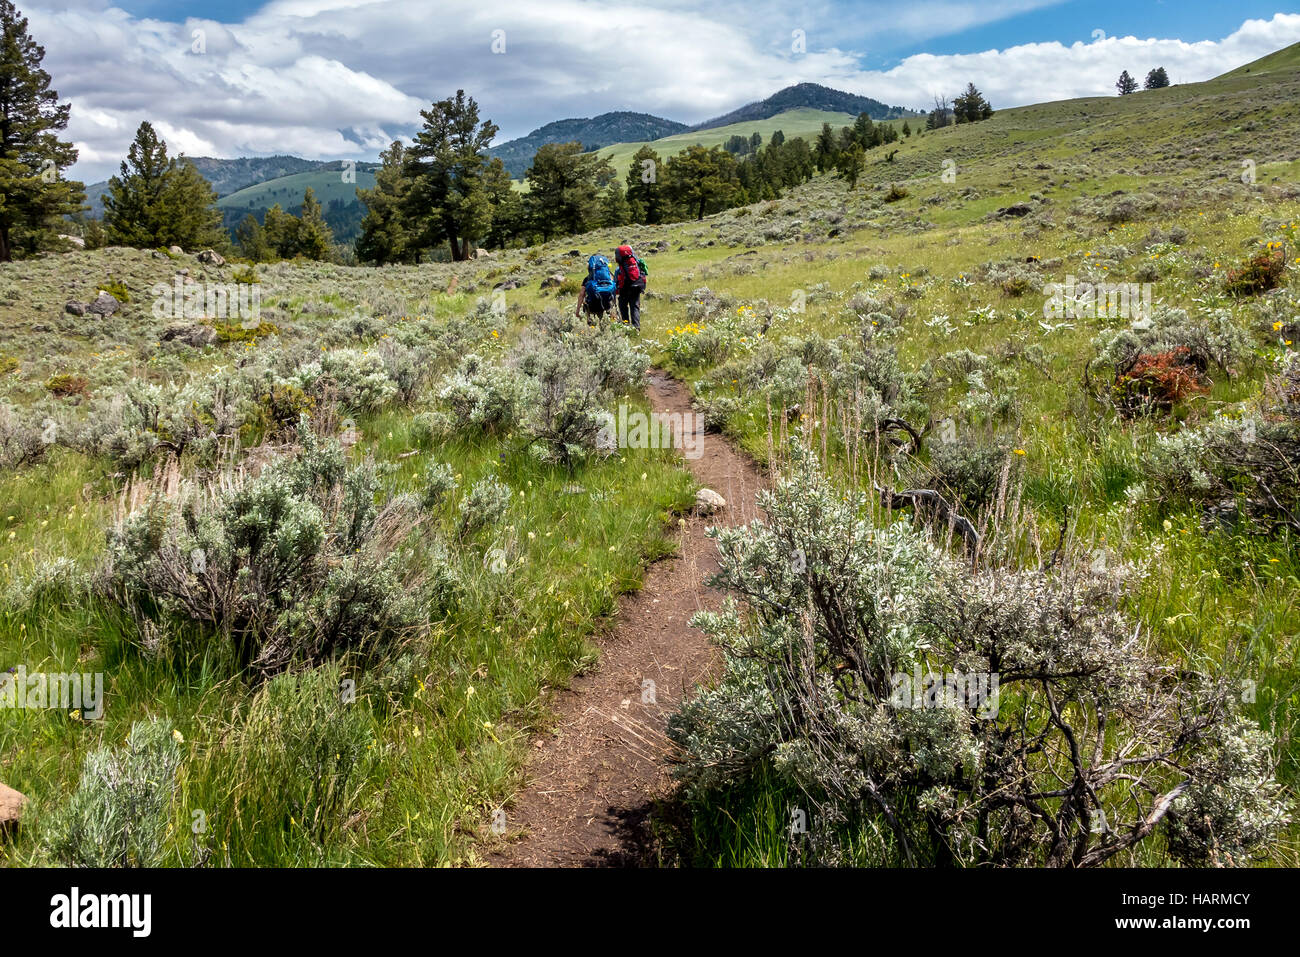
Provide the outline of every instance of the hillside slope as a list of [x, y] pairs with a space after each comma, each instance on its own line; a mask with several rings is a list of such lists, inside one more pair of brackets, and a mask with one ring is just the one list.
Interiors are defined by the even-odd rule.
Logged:
[[[211, 157], [187, 157], [210, 184], [220, 198], [240, 190], [273, 179], [313, 170], [328, 164], [324, 161], [309, 160], [287, 155], [266, 157], [215, 158]], [[108, 190], [108, 181], [103, 181], [86, 186], [87, 200], [91, 208], [88, 216], [99, 219], [103, 214], [102, 196]]]
[[223, 222], [227, 229], [232, 229], [247, 215], [252, 215], [262, 222], [268, 209], [277, 203], [286, 211], [297, 215], [306, 189], [311, 188], [322, 205], [326, 219], [338, 242], [350, 242], [358, 236], [365, 208], [356, 195], [356, 190], [374, 188], [376, 164], [358, 163], [354, 167], [336, 162], [321, 165], [315, 169], [269, 180], [240, 190], [218, 200], [217, 206], [223, 212]]
[[642, 147], [648, 145], [666, 159], [693, 145], [709, 147], [720, 146], [733, 136], [740, 135], [747, 138], [758, 132], [766, 143], [777, 130], [782, 131], [787, 139], [802, 137], [809, 140], [819, 132], [823, 124], [829, 122], [835, 129], [853, 123], [855, 115], [805, 108], [791, 110], [762, 119], [742, 121], [723, 126], [688, 131], [648, 142], [626, 142], [614, 144], [597, 151], [602, 156], [610, 159], [620, 176], [625, 176], [634, 154]]
[[556, 143], [580, 142], [584, 150], [589, 152], [615, 143], [656, 139], [689, 129], [685, 124], [648, 114], [625, 111], [614, 111], [590, 118], [563, 119], [546, 124], [524, 137], [517, 138], [490, 148], [487, 154], [501, 160], [513, 178], [521, 180], [540, 146]]

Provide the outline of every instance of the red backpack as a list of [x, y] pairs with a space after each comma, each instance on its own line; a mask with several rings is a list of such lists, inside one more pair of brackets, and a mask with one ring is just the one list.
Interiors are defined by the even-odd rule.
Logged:
[[624, 245], [616, 248], [616, 258], [623, 273], [627, 280], [634, 285], [643, 284], [644, 276], [640, 262], [635, 256], [630, 246]]

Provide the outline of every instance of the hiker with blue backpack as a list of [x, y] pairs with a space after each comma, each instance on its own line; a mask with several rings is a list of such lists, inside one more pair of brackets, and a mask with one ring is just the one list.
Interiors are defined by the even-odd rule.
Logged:
[[581, 288], [575, 313], [575, 318], [586, 311], [589, 325], [595, 325], [591, 317], [604, 318], [613, 308], [617, 286], [608, 261], [603, 255], [595, 254], [588, 258], [588, 274]]
[[637, 258], [629, 245], [619, 245], [615, 251], [615, 258], [618, 265], [615, 277], [619, 315], [625, 325], [630, 323], [639, 333], [640, 327], [640, 297], [646, 286], [647, 269], [643, 261]]

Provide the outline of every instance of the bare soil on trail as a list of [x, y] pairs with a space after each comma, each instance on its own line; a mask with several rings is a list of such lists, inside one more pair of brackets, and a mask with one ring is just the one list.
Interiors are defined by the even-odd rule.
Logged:
[[700, 484], [723, 495], [727, 507], [708, 517], [692, 512], [680, 527], [678, 554], [647, 567], [642, 589], [621, 599], [614, 627], [599, 643], [601, 654], [596, 668], [553, 695], [550, 705], [558, 719], [552, 731], [536, 736], [525, 789], [506, 810], [505, 842], [488, 854], [491, 865], [512, 867], [621, 867], [653, 863], [649, 818], [656, 799], [668, 794], [671, 784], [664, 759], [670, 747], [665, 731], [668, 718], [698, 684], [717, 672], [720, 655], [702, 633], [687, 624], [698, 610], [720, 608], [723, 595], [704, 584], [718, 569], [715, 543], [704, 535], [710, 525], [744, 524], [759, 516], [754, 496], [767, 483], [753, 462], [719, 434], [704, 435], [702, 419], [692, 415], [690, 392], [681, 382], [653, 369], [647, 391], [655, 414], [679, 414], [688, 431], [696, 421], [700, 431], [682, 436], [676, 447], [702, 452], [685, 462]]

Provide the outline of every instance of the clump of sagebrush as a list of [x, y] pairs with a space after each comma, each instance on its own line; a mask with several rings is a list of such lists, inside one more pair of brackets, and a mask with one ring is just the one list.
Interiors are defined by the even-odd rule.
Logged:
[[240, 663], [275, 672], [298, 660], [313, 661], [341, 651], [364, 652], [414, 636], [427, 624], [429, 609], [449, 602], [451, 578], [416, 561], [404, 561], [398, 544], [424, 545], [418, 502], [408, 497], [387, 498], [378, 506], [379, 473], [372, 464], [350, 466], [338, 441], [321, 441], [304, 422], [298, 431], [299, 451], [230, 488], [188, 488], [175, 499], [156, 494], [111, 530], [105, 579], [108, 593], [143, 618], [191, 620], [215, 631]]
[[[725, 807], [731, 795], [776, 787], [811, 812], [803, 859], [835, 864], [874, 840], [877, 859], [905, 865], [1094, 866], [1127, 854], [1164, 827], [1176, 860], [1241, 860], [1266, 851], [1287, 817], [1273, 774], [1272, 740], [1238, 714], [1233, 683], [1169, 666], [1155, 657], [1142, 631], [1119, 609], [1120, 583], [1063, 559], [1050, 571], [980, 568], [954, 560], [906, 524], [874, 525], [863, 498], [832, 487], [808, 452], [795, 448], [792, 471], [759, 500], [767, 520], [714, 532], [722, 567], [714, 582], [741, 600], [693, 619], [725, 652], [723, 679], [684, 705], [670, 721], [669, 734], [680, 749], [676, 771], [687, 801]], [[931, 672], [950, 676], [927, 685]]]
[[463, 358], [455, 372], [444, 379], [437, 397], [448, 406], [458, 425], [462, 428], [501, 433], [515, 428], [523, 412], [534, 399], [535, 383], [512, 370], [484, 357], [471, 353]]
[[[924, 395], [929, 371], [905, 372], [893, 347], [847, 336], [831, 340], [812, 332], [804, 336], [786, 336], [777, 340], [765, 339], [743, 358], [735, 359], [713, 370], [703, 381], [706, 388], [742, 396], [754, 396], [760, 416], [801, 405], [812, 383], [835, 405], [825, 426], [837, 433], [848, 430], [841, 438], [848, 445], [857, 445], [861, 433], [866, 433], [872, 443], [885, 440], [883, 433], [902, 419], [918, 431], [930, 414]], [[728, 409], [727, 415], [739, 410]]]
[[482, 529], [498, 524], [504, 517], [514, 495], [510, 488], [494, 476], [489, 475], [474, 483], [469, 493], [460, 504], [459, 513], [459, 531], [462, 539], [472, 535]]
[[539, 340], [527, 336], [512, 353], [516, 369], [535, 383], [535, 400], [522, 419], [522, 428], [531, 445], [539, 449], [543, 458], [572, 469], [579, 460], [596, 448], [598, 435], [610, 416], [604, 407], [615, 399], [640, 390], [650, 358], [622, 335], [587, 336], [568, 334]]
[[1300, 534], [1300, 359], [1292, 355], [1267, 383], [1256, 412], [1247, 408], [1240, 417], [1220, 415], [1198, 427], [1159, 437], [1144, 459], [1145, 482], [1130, 492], [1130, 498], [1151, 500], [1169, 507], [1185, 501], [1199, 504], [1218, 524], [1243, 525], [1257, 533], [1271, 534], [1285, 528]]
[[951, 442], [933, 441], [927, 445], [929, 460], [924, 470], [924, 482], [952, 499], [966, 515], [972, 515], [990, 504], [994, 498], [1016, 484], [1020, 475], [1020, 457], [1015, 455], [1010, 443], [993, 437], [983, 436], [978, 438], [960, 437]]
[[134, 723], [125, 743], [119, 747], [104, 746], [86, 756], [79, 785], [66, 804], [53, 813], [43, 835], [43, 845], [58, 865], [74, 867], [148, 867], [163, 864], [170, 814], [176, 790], [176, 774], [182, 755], [170, 722], [156, 719]]
[[641, 389], [650, 357], [621, 334], [596, 335], [567, 330], [562, 321], [543, 319], [551, 331], [548, 335], [526, 334], [502, 362], [472, 354], [464, 358], [456, 371], [444, 379], [437, 396], [446, 404], [457, 428], [520, 435], [543, 459], [572, 468], [580, 458], [594, 450], [611, 401]]
[[1103, 330], [1092, 342], [1097, 355], [1085, 366], [1085, 384], [1094, 397], [1124, 415], [1135, 415], [1155, 411], [1164, 411], [1196, 392], [1204, 390], [1216, 374], [1230, 379], [1237, 371], [1237, 367], [1250, 353], [1252, 342], [1227, 311], [1218, 311], [1205, 318], [1193, 319], [1182, 309], [1159, 309], [1147, 322], [1123, 328]]
[[0, 404], [0, 468], [11, 469], [40, 461], [45, 455], [54, 439], [33, 417], [20, 413], [10, 404]]

